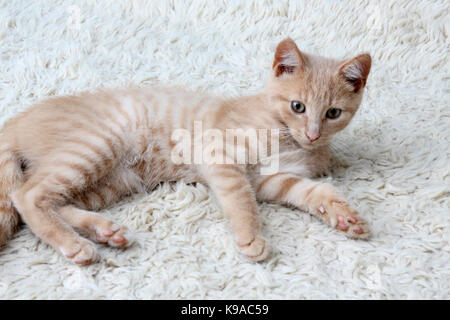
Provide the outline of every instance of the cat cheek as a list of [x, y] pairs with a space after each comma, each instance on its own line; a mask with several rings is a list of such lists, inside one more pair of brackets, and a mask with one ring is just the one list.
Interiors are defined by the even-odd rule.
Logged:
[[346, 127], [349, 122], [349, 119], [341, 116], [337, 119], [332, 120], [328, 121], [326, 128], [329, 135], [334, 134], [342, 130]]

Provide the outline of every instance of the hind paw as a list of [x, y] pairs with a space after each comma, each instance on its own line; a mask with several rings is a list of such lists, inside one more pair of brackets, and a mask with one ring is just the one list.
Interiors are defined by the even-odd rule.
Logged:
[[88, 265], [97, 260], [96, 248], [94, 244], [87, 240], [81, 239], [65, 247], [60, 249], [63, 254], [68, 260], [81, 265]]
[[134, 237], [130, 231], [126, 227], [118, 225], [114, 223], [109, 224], [111, 225], [105, 226], [96, 226], [95, 231], [95, 239], [99, 242], [114, 247], [121, 247], [121, 248], [129, 246], [134, 241]]

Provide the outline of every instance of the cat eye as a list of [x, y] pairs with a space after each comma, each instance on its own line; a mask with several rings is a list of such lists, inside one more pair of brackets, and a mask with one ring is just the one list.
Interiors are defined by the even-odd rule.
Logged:
[[306, 108], [304, 104], [298, 101], [292, 101], [291, 103], [291, 107], [294, 112], [297, 113], [301, 113], [305, 112]]
[[337, 108], [329, 108], [326, 113], [326, 117], [330, 119], [334, 119], [338, 118], [341, 114], [342, 110]]

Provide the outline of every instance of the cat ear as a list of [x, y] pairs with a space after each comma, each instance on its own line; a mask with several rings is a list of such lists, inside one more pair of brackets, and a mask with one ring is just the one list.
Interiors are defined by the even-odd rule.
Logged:
[[273, 65], [273, 69], [276, 77], [277, 77], [283, 74], [291, 74], [299, 69], [304, 67], [305, 63], [304, 57], [292, 39], [288, 38], [279, 43], [276, 49]]
[[353, 92], [357, 92], [366, 85], [367, 78], [369, 74], [371, 67], [371, 56], [368, 54], [361, 54], [351, 59], [346, 61], [340, 66], [339, 70], [339, 74], [346, 82], [352, 89]]

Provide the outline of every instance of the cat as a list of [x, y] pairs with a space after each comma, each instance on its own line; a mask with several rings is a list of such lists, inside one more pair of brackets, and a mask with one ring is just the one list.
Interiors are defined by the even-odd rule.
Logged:
[[[288, 37], [278, 44], [266, 86], [262, 94], [230, 99], [168, 87], [156, 86], [144, 88], [106, 89], [76, 95], [51, 98], [37, 104], [7, 122], [0, 133], [0, 246], [9, 239], [22, 221], [41, 239], [76, 264], [87, 265], [97, 260], [95, 244], [88, 239], [115, 247], [127, 247], [133, 240], [131, 231], [95, 212], [113, 204], [125, 196], [133, 193], [153, 190], [160, 182], [182, 180], [188, 183], [200, 182], [211, 188], [224, 214], [228, 218], [239, 250], [251, 260], [261, 261], [270, 256], [271, 246], [262, 235], [257, 201], [273, 202], [296, 207], [315, 216], [352, 238], [368, 239], [369, 226], [330, 184], [311, 180], [326, 170], [330, 162], [328, 146], [333, 135], [346, 127], [359, 107], [371, 66], [371, 56], [365, 53], [350, 59], [336, 60], [301, 52], [293, 40]], [[255, 163], [174, 163], [173, 151], [178, 145], [173, 136], [174, 130], [183, 129], [193, 133], [194, 121], [200, 121], [204, 128], [222, 132], [227, 129], [269, 129], [279, 133], [278, 150], [270, 152], [270, 157], [279, 159], [279, 170], [270, 174], [261, 174], [262, 165], [260, 159]], [[251, 147], [246, 139], [242, 146], [249, 152]]]

